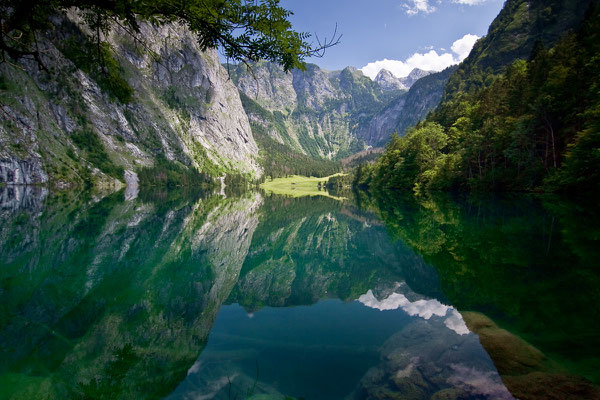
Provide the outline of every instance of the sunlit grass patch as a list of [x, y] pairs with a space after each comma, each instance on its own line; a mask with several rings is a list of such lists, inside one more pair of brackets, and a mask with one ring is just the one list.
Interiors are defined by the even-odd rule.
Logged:
[[[344, 198], [330, 195], [326, 189], [326, 184], [329, 178], [333, 176], [344, 175], [343, 173], [339, 173], [321, 178], [315, 177], [308, 177], [296, 175], [283, 178], [278, 178], [271, 180], [267, 180], [259, 186], [268, 193], [272, 193], [280, 195], [284, 195], [293, 197], [314, 196], [324, 196], [336, 199], [337, 200], [343, 200]], [[318, 183], [321, 183], [321, 189], [319, 190]]]

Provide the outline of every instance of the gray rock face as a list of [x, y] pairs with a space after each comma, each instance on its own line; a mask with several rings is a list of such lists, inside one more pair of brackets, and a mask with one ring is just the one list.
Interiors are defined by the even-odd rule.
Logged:
[[[382, 145], [394, 130], [401, 130], [423, 117], [438, 101], [437, 86], [422, 86], [415, 101], [412, 90], [406, 94], [394, 87], [408, 87], [428, 72], [415, 69], [408, 77], [398, 80], [387, 71], [381, 71], [381, 83], [373, 82], [352, 66], [340, 71], [327, 71], [309, 63], [305, 71], [296, 70], [286, 73], [278, 66], [265, 62], [256, 63], [251, 74], [242, 66], [230, 66], [230, 73], [220, 64], [215, 51], [201, 51], [195, 39], [185, 27], [174, 23], [160, 27], [142, 23], [140, 36], [145, 40], [143, 46], [117, 26], [107, 38], [112, 56], [119, 66], [118, 75], [133, 92], [131, 100], [124, 104], [92, 73], [88, 73], [76, 56], [89, 36], [81, 29], [79, 16], [72, 12], [53, 20], [53, 27], [40, 42], [45, 64], [53, 73], [42, 72], [34, 62], [21, 59], [19, 68], [7, 62], [0, 65], [0, 73], [8, 84], [2, 91], [2, 112], [0, 116], [0, 182], [11, 184], [50, 183], [61, 188], [92, 181], [99, 186], [122, 187], [138, 169], [157, 165], [157, 161], [165, 159], [213, 176], [240, 173], [255, 177], [263, 173], [258, 161], [258, 148], [250, 125], [261, 126], [271, 138], [299, 152], [319, 158], [340, 159], [362, 150], [368, 145]], [[97, 137], [100, 144], [91, 149], [84, 147], [91, 137]], [[92, 153], [100, 147], [105, 149], [97, 154]], [[126, 178], [120, 171], [129, 171]], [[128, 196], [135, 197], [135, 189]]]
[[75, 140], [83, 133], [98, 137], [111, 163], [130, 171], [155, 164], [159, 156], [209, 174], [242, 173], [257, 177], [263, 172], [257, 162], [258, 150], [236, 88], [221, 65], [215, 51], [202, 52], [195, 39], [184, 26], [172, 24], [158, 28], [142, 23], [140, 36], [145, 42], [144, 48], [120, 28], [113, 29], [107, 38], [112, 56], [120, 66], [119, 74], [133, 90], [133, 98], [124, 105], [91, 75], [78, 68], [73, 61], [73, 52], [83, 51], [79, 43], [85, 43], [86, 33], [79, 28], [79, 17], [72, 11], [67, 16], [54, 18], [53, 27], [40, 42], [46, 67], [53, 73], [42, 72], [32, 61], [20, 60], [21, 69], [5, 62], [0, 67], [0, 73], [8, 84], [2, 91], [2, 112], [0, 116], [0, 182], [14, 184], [51, 183], [61, 186], [81, 182], [86, 174], [91, 174], [98, 185], [122, 185], [125, 177], [110, 173]]
[[188, 99], [175, 107], [189, 114], [189, 122], [179, 115], [176, 116], [182, 126], [174, 127], [183, 143], [182, 151], [199, 167], [202, 162], [195, 153], [194, 148], [200, 145], [213, 163], [233, 171], [250, 172], [259, 176], [260, 168], [255, 159], [258, 154], [258, 148], [253, 138], [248, 120], [234, 86], [225, 70], [220, 64], [215, 50], [202, 52], [195, 39], [185, 27], [175, 24], [156, 28], [144, 23], [140, 34], [150, 43], [150, 51], [160, 55], [160, 62], [155, 62], [147, 51], [141, 57], [127, 52], [128, 42], [119, 42], [125, 35], [121, 32], [115, 31], [113, 41], [116, 47], [120, 45], [120, 51], [140, 72], [143, 78], [140, 83], [155, 92], [155, 96], [164, 97], [165, 93], [174, 94], [176, 99]]
[[409, 74], [408, 76], [399, 78], [386, 69], [382, 69], [377, 75], [374, 81], [380, 85], [382, 89], [387, 91], [392, 90], [409, 90], [415, 82], [424, 77], [429, 75], [433, 73], [433, 71], [428, 71], [422, 70], [418, 68], [414, 68]]
[[403, 85], [409, 89], [413, 86], [414, 83], [420, 79], [425, 77], [435, 72], [433, 71], [428, 71], [422, 70], [418, 68], [414, 68], [409, 74], [409, 75], [405, 77], [400, 79]]
[[402, 80], [394, 75], [389, 71], [385, 69], [381, 69], [377, 75], [374, 81], [378, 83], [383, 90], [408, 90], [408, 88], [403, 84]]
[[[254, 77], [250, 74], [242, 74], [237, 81], [237, 88], [245, 94], [261, 104], [266, 109], [270, 111], [287, 109], [292, 110], [296, 107], [298, 101], [293, 82], [293, 76], [291, 72], [286, 73], [280, 68], [270, 63], [265, 63], [254, 69]], [[230, 67], [237, 69], [237, 67]]]
[[427, 114], [437, 106], [441, 100], [444, 87], [450, 75], [457, 67], [450, 67], [442, 71], [431, 74], [426, 71], [414, 70], [413, 78], [417, 77], [422, 72], [428, 74], [414, 83], [405, 95], [396, 97], [382, 110], [371, 118], [363, 136], [368, 138], [368, 143], [372, 143], [375, 145], [380, 145], [386, 142], [391, 134], [395, 132], [402, 136], [411, 127], [427, 116]]
[[304, 71], [296, 69], [286, 74], [281, 68], [270, 63], [262, 62], [254, 64], [252, 73], [244, 66], [233, 66], [232, 77], [242, 95], [243, 101], [250, 120], [254, 123], [262, 126], [272, 138], [302, 153], [316, 157], [333, 159], [347, 156], [363, 149], [369, 138], [364, 134], [368, 119], [382, 109], [400, 91], [384, 92], [378, 84], [372, 81], [355, 68], [348, 67], [341, 71], [326, 71], [310, 63]]
[[[310, 63], [305, 71], [295, 70], [285, 74], [280, 67], [264, 62], [253, 65], [253, 74], [244, 66], [232, 67], [232, 78], [240, 92], [250, 121], [260, 126], [275, 140], [305, 154], [324, 158], [339, 159], [363, 150], [367, 145], [379, 146], [385, 143], [393, 132], [397, 131], [401, 133], [421, 119], [438, 104], [443, 86], [447, 79], [446, 75], [439, 76], [416, 68], [407, 77], [398, 78], [386, 70], [381, 70], [374, 82], [355, 68], [348, 67], [341, 71], [326, 71]], [[409, 90], [421, 80], [433, 75], [432, 83], [423, 84], [414, 90]], [[441, 82], [441, 88], [436, 82]]]
[[43, 169], [41, 161], [39, 158], [22, 159], [12, 158], [0, 159], [0, 182], [7, 184], [24, 184], [45, 183], [48, 181], [48, 177]]

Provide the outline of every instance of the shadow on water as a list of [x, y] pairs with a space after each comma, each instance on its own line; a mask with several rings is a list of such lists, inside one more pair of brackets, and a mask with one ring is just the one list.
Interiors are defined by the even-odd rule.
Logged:
[[531, 390], [547, 384], [550, 377], [562, 385], [557, 392], [594, 397], [593, 387], [577, 375], [598, 383], [598, 335], [597, 216], [591, 207], [545, 198], [481, 199], [434, 196], [417, 199], [396, 194], [373, 197], [344, 193], [351, 201], [341, 202], [327, 197], [293, 198], [236, 189], [219, 194], [198, 191], [144, 190], [138, 193], [89, 194], [51, 193], [42, 188], [0, 188], [0, 398], [21, 399], [105, 398], [110, 399], [177, 398], [319, 398], [512, 398], [504, 384], [519, 398], [531, 398]]

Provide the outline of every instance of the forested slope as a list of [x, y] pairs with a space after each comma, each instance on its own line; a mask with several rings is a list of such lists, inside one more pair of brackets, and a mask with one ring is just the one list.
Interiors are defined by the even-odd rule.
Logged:
[[[388, 188], [498, 190], [596, 190], [600, 188], [597, 167], [600, 156], [600, 127], [598, 121], [600, 109], [600, 70], [598, 63], [600, 52], [600, 20], [597, 2], [577, 1], [543, 2], [529, 1], [507, 1], [503, 10], [491, 26], [489, 35], [478, 42], [471, 54], [449, 80], [442, 103], [425, 121], [419, 124], [403, 138], [394, 138], [373, 170], [361, 171], [363, 184], [372, 179], [375, 186]], [[509, 42], [520, 45], [507, 47]]]

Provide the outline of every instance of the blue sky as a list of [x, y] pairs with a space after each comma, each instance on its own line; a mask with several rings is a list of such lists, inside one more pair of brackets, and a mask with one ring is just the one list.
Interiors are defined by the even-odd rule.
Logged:
[[323, 58], [313, 58], [306, 60], [329, 70], [341, 69], [349, 65], [362, 68], [364, 73], [373, 77], [383, 66], [398, 76], [406, 76], [414, 66], [432, 70], [440, 70], [464, 58], [477, 38], [486, 34], [489, 25], [502, 8], [504, 0], [287, 0], [281, 0], [281, 6], [294, 12], [291, 21], [295, 30], [330, 37], [336, 24], [342, 36], [340, 44], [328, 50]]

